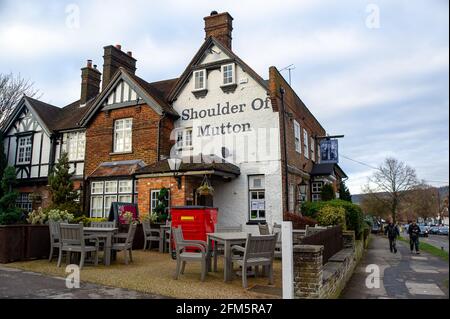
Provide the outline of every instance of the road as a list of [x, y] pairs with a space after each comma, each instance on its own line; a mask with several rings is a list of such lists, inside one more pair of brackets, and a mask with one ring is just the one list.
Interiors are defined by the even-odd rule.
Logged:
[[429, 235], [429, 237], [421, 237], [420, 239], [421, 241], [432, 245], [438, 248], [444, 247], [443, 248], [444, 250], [448, 252], [449, 252], [449, 238], [448, 236], [440, 235]]
[[[412, 255], [409, 250], [408, 244], [401, 242], [397, 243], [398, 251], [397, 255], [389, 252], [388, 245], [388, 240], [383, 236], [372, 235], [369, 246], [342, 294], [340, 298], [349, 299], [449, 299], [448, 283], [449, 277], [449, 265], [447, 261], [424, 252], [419, 255]], [[369, 287], [367, 286], [366, 279], [370, 278], [369, 275], [373, 275], [374, 280], [380, 285]], [[373, 273], [373, 267], [378, 268], [378, 274]]]
[[66, 287], [65, 278], [54, 277], [45, 275], [38, 273], [25, 271], [8, 267], [0, 266], [0, 299], [10, 299], [14, 298], [27, 299], [159, 299], [165, 297], [154, 295], [145, 294], [130, 290], [93, 284], [87, 283], [81, 283], [79, 288], [74, 288], [70, 289]]

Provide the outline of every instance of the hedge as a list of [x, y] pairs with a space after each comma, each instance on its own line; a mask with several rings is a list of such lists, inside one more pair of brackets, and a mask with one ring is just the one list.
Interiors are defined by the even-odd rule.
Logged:
[[347, 230], [354, 230], [357, 238], [359, 238], [361, 235], [365, 226], [364, 217], [362, 210], [359, 206], [350, 202], [338, 199], [329, 201], [307, 202], [303, 203], [302, 208], [302, 215], [315, 219], [317, 219], [317, 214], [323, 207], [328, 206], [335, 207], [339, 208], [340, 207], [344, 208], [346, 217], [346, 226]]

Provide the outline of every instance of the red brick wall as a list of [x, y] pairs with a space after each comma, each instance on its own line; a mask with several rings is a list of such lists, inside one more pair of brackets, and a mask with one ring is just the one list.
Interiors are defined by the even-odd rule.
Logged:
[[[313, 136], [322, 136], [326, 134], [325, 130], [315, 118], [290, 86], [284, 79], [275, 67], [269, 68], [269, 88], [271, 101], [275, 110], [282, 111], [281, 102], [280, 87], [283, 87], [285, 91], [284, 96], [284, 107], [286, 112], [292, 114], [292, 118], [285, 116], [286, 145], [284, 145], [283, 132], [282, 116], [280, 116], [280, 134], [281, 156], [283, 164], [282, 175], [283, 185], [283, 208], [285, 212], [288, 207], [286, 207], [286, 197], [285, 182], [286, 178], [284, 169], [285, 155], [284, 157], [285, 147], [287, 147], [287, 163], [296, 170], [303, 171], [307, 173], [311, 172], [313, 164], [310, 151], [309, 160], [305, 157], [303, 145], [304, 144], [303, 135], [303, 129], [307, 130], [309, 139]], [[300, 124], [301, 132], [301, 154], [297, 153], [295, 149], [294, 119]], [[288, 178], [288, 183], [298, 184], [301, 183], [303, 178], [301, 174], [290, 172]], [[316, 162], [317, 160], [317, 142], [316, 140], [315, 151]], [[308, 140], [309, 151], [311, 144]], [[309, 182], [305, 177], [305, 182]]]
[[[154, 163], [157, 159], [158, 129], [159, 116], [151, 107], [145, 105], [128, 107], [109, 111], [103, 111], [98, 113], [89, 125], [86, 131], [86, 147], [85, 170], [85, 177], [88, 177], [98, 166], [101, 162], [129, 160], [142, 160], [147, 164]], [[124, 154], [112, 154], [113, 150], [113, 130], [114, 120], [124, 118], [133, 118], [132, 135], [132, 152]], [[165, 143], [162, 137], [161, 144]], [[171, 121], [167, 118], [166, 122]]]

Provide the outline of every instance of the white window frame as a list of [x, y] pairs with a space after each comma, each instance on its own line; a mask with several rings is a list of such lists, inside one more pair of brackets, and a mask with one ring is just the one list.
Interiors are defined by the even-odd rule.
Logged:
[[294, 122], [294, 135], [295, 145], [295, 149], [297, 153], [301, 154], [301, 130], [300, 125], [295, 119]]
[[192, 128], [184, 128], [182, 129], [178, 129], [176, 133], [176, 140], [177, 150], [181, 150], [192, 149], [193, 145], [192, 135], [193, 131]]
[[[118, 184], [118, 193], [121, 194], [132, 194], [133, 189], [131, 188], [133, 187], [132, 180], [119, 180]], [[124, 190], [120, 188], [125, 188], [123, 187], [127, 188]], [[121, 186], [125, 184], [127, 185], [123, 186]]]
[[[224, 86], [228, 85], [232, 85], [236, 84], [235, 68], [235, 64], [233, 63], [229, 63], [231, 64], [226, 64], [221, 66], [222, 79], [222, 83]], [[230, 77], [231, 79], [231, 81], [230, 82], [226, 82]], [[226, 74], [231, 71], [231, 76]], [[229, 67], [231, 67], [231, 70], [228, 70]]]
[[[193, 89], [194, 91], [205, 90], [207, 87], [206, 82], [206, 69], [200, 69], [202, 70], [197, 70], [193, 71]], [[197, 78], [202, 78], [203, 81], [202, 86], [197, 86], [197, 82]], [[198, 84], [201, 84], [200, 81]]]
[[312, 190], [312, 193], [320, 193], [322, 189], [323, 185], [323, 182], [312, 182], [311, 186]]
[[[93, 195], [95, 196], [91, 196], [90, 207], [90, 211], [91, 217], [103, 217], [103, 204], [104, 206], [103, 199], [103, 195]], [[94, 207], [94, 201], [95, 199], [99, 199], [100, 207]]]
[[[267, 216], [266, 198], [265, 179], [265, 175], [249, 175], [248, 177], [249, 211], [249, 221], [265, 221]], [[252, 195], [256, 194], [256, 201], [262, 201], [264, 205], [264, 209], [252, 210], [252, 200], [253, 202]], [[253, 179], [255, 179], [259, 177], [262, 181], [260, 187], [253, 186]], [[253, 210], [256, 214], [256, 217], [252, 217]], [[263, 198], [260, 198], [262, 194]]]
[[[104, 182], [102, 181], [91, 182], [91, 194], [94, 195], [103, 194], [104, 192]], [[101, 183], [101, 191], [97, 191], [97, 189], [96, 185], [100, 185]]]
[[311, 135], [310, 140], [310, 145], [311, 155], [311, 159], [314, 163], [316, 160], [315, 145], [315, 141], [313, 137]]
[[[162, 189], [155, 189], [150, 191], [150, 213], [152, 213], [154, 209], [157, 205], [159, 201], [158, 198], [157, 198], [161, 190]], [[171, 195], [170, 188], [168, 191], [168, 204], [167, 209], [169, 209], [171, 198], [170, 199]]]
[[[113, 202], [123, 201], [124, 198], [128, 198], [126, 202], [137, 203], [137, 183], [135, 179], [135, 186], [133, 191], [133, 179], [107, 179], [109, 180], [95, 181], [91, 182], [91, 188], [90, 211], [91, 217], [108, 217], [110, 206], [110, 201], [107, 200], [111, 198]], [[102, 201], [101, 207], [94, 207], [93, 204], [95, 199], [99, 199], [98, 202]]]
[[[117, 184], [117, 180], [112, 180], [110, 181], [105, 181], [104, 188], [104, 193], [107, 194], [117, 194], [118, 187]], [[113, 188], [113, 190], [108, 190], [108, 189], [110, 186], [107, 185], [114, 185]]]
[[70, 133], [66, 133], [66, 145], [65, 149], [68, 155], [69, 161], [73, 161], [84, 160], [85, 154], [85, 132], [68, 132]]
[[[122, 119], [118, 119], [114, 121], [114, 131], [113, 152], [115, 153], [132, 152], [132, 134], [133, 118], [124, 118]], [[129, 139], [129, 143], [125, 142]], [[120, 123], [122, 125], [119, 127]]]
[[[103, 197], [103, 217], [108, 217], [110, 208], [111, 208], [111, 204], [114, 202], [117, 202], [117, 198], [118, 198], [117, 194], [105, 194]], [[110, 201], [108, 201], [109, 202], [107, 206], [107, 200], [108, 199], [113, 199]]]
[[312, 196], [312, 201], [315, 202], [320, 201], [320, 196], [322, 196], [318, 193], [313, 193]]
[[26, 212], [30, 212], [33, 210], [32, 207], [33, 202], [31, 198], [31, 193], [26, 193], [20, 192], [16, 200], [16, 207], [17, 207], [25, 211]]
[[[26, 135], [28, 136], [23, 136], [19, 137], [17, 143], [18, 143], [17, 150], [17, 164], [27, 164], [31, 163], [32, 155], [32, 135]], [[23, 140], [25, 144], [21, 145], [21, 143]]]
[[308, 139], [309, 139], [308, 135], [308, 131], [305, 129], [303, 129], [303, 135], [304, 151], [304, 156], [309, 159], [309, 143]]

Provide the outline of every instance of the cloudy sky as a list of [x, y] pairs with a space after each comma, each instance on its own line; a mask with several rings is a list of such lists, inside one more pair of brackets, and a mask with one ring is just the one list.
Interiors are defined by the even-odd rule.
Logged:
[[350, 177], [348, 184], [352, 193], [359, 193], [373, 171], [369, 166], [378, 166], [386, 156], [393, 156], [417, 169], [418, 177], [438, 186], [448, 183], [449, 173], [449, 7], [448, 0], [345, 1], [293, 0], [275, 1], [245, 0], [235, 1], [189, 0], [170, 1], [99, 1], [18, 1], [0, 0], [0, 73], [13, 72], [33, 81], [43, 95], [41, 100], [61, 107], [79, 98], [80, 68], [91, 58], [101, 69], [103, 46], [120, 43], [124, 51], [132, 51], [138, 62], [137, 74], [149, 81], [178, 77], [203, 41], [203, 18], [213, 10], [227, 11], [234, 17], [233, 50], [262, 76], [267, 79], [269, 66], [273, 65], [281, 69], [293, 63], [292, 85], [306, 104], [330, 134], [346, 134], [340, 142], [340, 164]]

